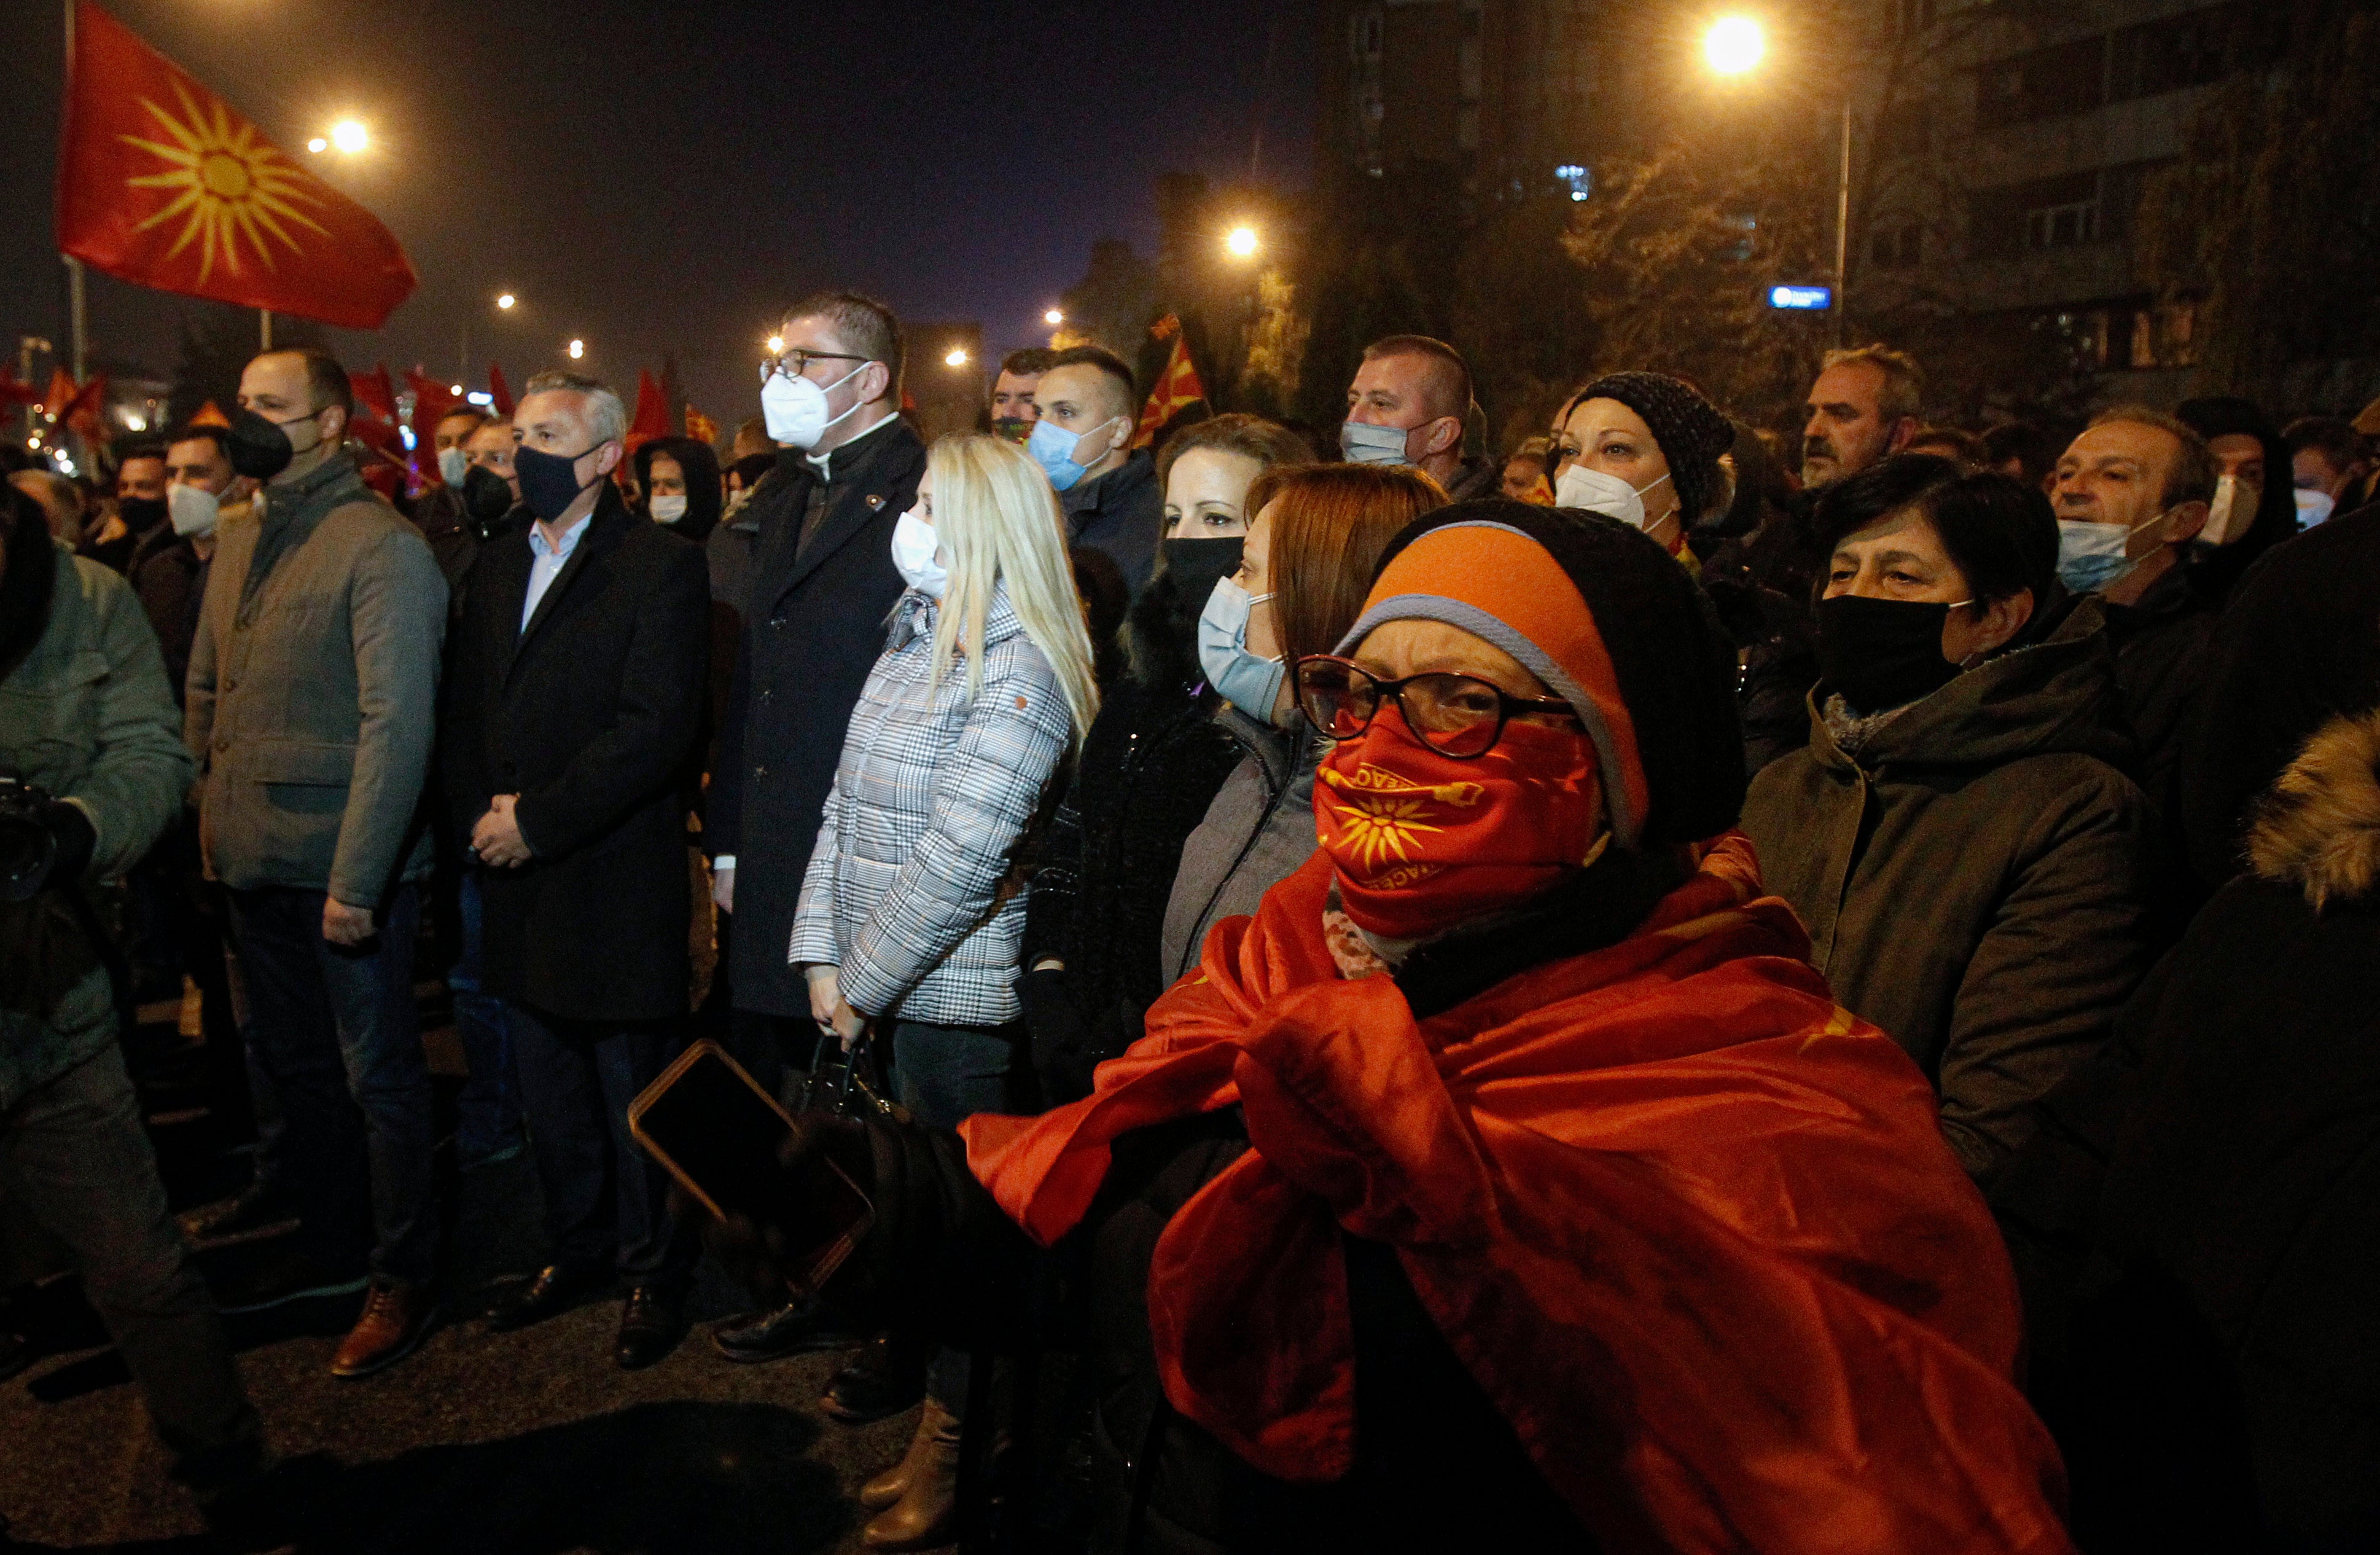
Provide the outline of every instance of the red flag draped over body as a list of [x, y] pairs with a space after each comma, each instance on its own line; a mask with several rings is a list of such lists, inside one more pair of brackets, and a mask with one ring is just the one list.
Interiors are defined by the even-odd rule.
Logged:
[[302, 169], [239, 114], [89, 0], [77, 0], [57, 195], [59, 249], [115, 276], [164, 290], [298, 315], [347, 327], [377, 328], [418, 285], [413, 266], [392, 233], [362, 207]]
[[1323, 938], [1330, 861], [1319, 853], [1247, 917], [1226, 920], [1208, 939], [1201, 967], [1151, 1008], [1145, 1039], [1098, 1071], [1094, 1095], [1037, 1119], [980, 1115], [963, 1125], [971, 1167], [1017, 1222], [1046, 1245], [1078, 1224], [1106, 1172], [1112, 1140], [1150, 1124], [1239, 1104], [1253, 1148], [1175, 1213], [1155, 1247], [1148, 1292], [1152, 1337], [1168, 1401], [1260, 1470], [1293, 1481], [1339, 1478], [1355, 1453], [1354, 1353], [1340, 1229], [1392, 1245], [1418, 1297], [1553, 1486], [1608, 1549], [1797, 1554], [2070, 1550], [2056, 1512], [2063, 1475], [2054, 1445], [2011, 1381], [2020, 1336], [2014, 1282], [1993, 1221], [1941, 1140], [1929, 1084], [1889, 1039], [1835, 1005], [1790, 908], [1763, 897], [1748, 843], [1733, 833], [1623, 942], [1527, 970], [1419, 1024], [1390, 978], [1342, 978]]

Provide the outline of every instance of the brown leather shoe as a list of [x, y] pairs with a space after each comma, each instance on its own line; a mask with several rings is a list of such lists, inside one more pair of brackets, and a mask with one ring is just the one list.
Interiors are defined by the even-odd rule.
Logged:
[[370, 1289], [360, 1316], [336, 1354], [331, 1368], [333, 1376], [348, 1379], [365, 1377], [392, 1366], [417, 1348], [433, 1326], [437, 1306], [427, 1288], [375, 1282]]
[[858, 1498], [863, 1507], [874, 1512], [892, 1507], [905, 1496], [933, 1440], [940, 1434], [956, 1432], [956, 1422], [940, 1401], [928, 1397], [921, 1420], [902, 1460], [861, 1487]]
[[873, 1551], [922, 1551], [953, 1542], [957, 1530], [960, 1423], [943, 1410], [924, 1418], [905, 1465], [911, 1475], [898, 1500], [868, 1524], [863, 1533], [863, 1545]]

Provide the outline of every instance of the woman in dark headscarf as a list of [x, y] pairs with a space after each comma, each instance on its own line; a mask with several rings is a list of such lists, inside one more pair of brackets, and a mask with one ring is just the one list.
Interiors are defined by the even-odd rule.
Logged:
[[722, 504], [722, 491], [717, 456], [709, 445], [688, 437], [656, 438], [640, 445], [633, 456], [638, 489], [645, 493], [644, 506], [650, 516], [694, 543], [703, 544], [719, 520]]

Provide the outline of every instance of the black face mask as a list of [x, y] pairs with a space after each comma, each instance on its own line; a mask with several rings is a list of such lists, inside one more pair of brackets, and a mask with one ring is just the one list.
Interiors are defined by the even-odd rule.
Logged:
[[1822, 600], [1817, 606], [1816, 653], [1825, 686], [1841, 695], [1855, 713], [1870, 714], [1905, 706], [1947, 685], [1962, 672], [1942, 654], [1942, 636], [1952, 604], [1842, 596]]
[[118, 511], [128, 529], [136, 533], [145, 533], [168, 518], [168, 504], [163, 499], [127, 497], [118, 500]]
[[1233, 574], [1241, 565], [1244, 541], [1240, 537], [1220, 539], [1172, 539], [1161, 541], [1165, 571], [1173, 587], [1173, 613], [1179, 626], [1192, 632], [1218, 581]]
[[576, 472], [576, 463], [594, 450], [586, 450], [576, 456], [557, 456], [523, 445], [515, 449], [515, 470], [522, 493], [522, 500], [539, 518], [550, 523], [559, 517], [592, 482], [580, 483]]
[[461, 488], [461, 496], [468, 517], [482, 528], [501, 520], [512, 508], [516, 500], [508, 483], [486, 467], [474, 464], [468, 468]]
[[267, 482], [284, 471], [298, 454], [319, 445], [320, 436], [304, 450], [297, 449], [285, 428], [314, 419], [312, 415], [301, 415], [285, 422], [274, 422], [249, 408], [241, 408], [227, 433], [227, 456], [237, 474]]
[[990, 424], [992, 431], [997, 435], [1013, 443], [1022, 444], [1027, 442], [1035, 422], [1031, 419], [1013, 417], [993, 418]]

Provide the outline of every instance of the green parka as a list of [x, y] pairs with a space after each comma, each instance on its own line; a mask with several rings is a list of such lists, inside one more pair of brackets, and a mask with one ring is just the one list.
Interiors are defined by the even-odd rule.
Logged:
[[1973, 1176], [1984, 1183], [2035, 1129], [2034, 1102], [2107, 1039], [2116, 1014], [2149, 967], [2146, 907], [2155, 862], [2152, 808], [2121, 769], [2133, 756], [2098, 601], [2083, 600], [2041, 641], [1980, 665], [1865, 734], [1854, 755], [1842, 749], [1822, 713], [1828, 687], [1811, 693], [1811, 746], [1771, 764], [1754, 780], [1742, 817], [1770, 889], [1789, 901], [1811, 929], [1815, 960], [1843, 1005], [1893, 1036], [1936, 1083], [1945, 1137]]
[[[127, 582], [108, 568], [55, 546], [53, 556], [10, 554], [7, 565], [51, 565], [55, 568], [46, 626], [26, 656], [0, 682], [0, 765], [81, 808], [97, 834], [87, 880], [106, 880], [121, 874], [153, 844], [182, 806], [194, 776], [154, 631]], [[95, 1055], [115, 1040], [115, 1009], [108, 975], [60, 892], [52, 889], [24, 906], [0, 908], [0, 949], [6, 986], [0, 990], [0, 1116], [37, 1087]]]

